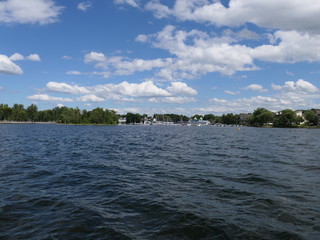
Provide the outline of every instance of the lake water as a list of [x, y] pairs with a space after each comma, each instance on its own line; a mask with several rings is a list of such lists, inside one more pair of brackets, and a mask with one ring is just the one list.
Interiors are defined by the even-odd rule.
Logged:
[[281, 129], [251, 128], [215, 127], [141, 126], [73, 126], [42, 124], [27, 124], [7, 125], [1, 124], [0, 129], [0, 239], [87, 239], [261, 239], [307, 239], [318, 240], [320, 236], [320, 129]]

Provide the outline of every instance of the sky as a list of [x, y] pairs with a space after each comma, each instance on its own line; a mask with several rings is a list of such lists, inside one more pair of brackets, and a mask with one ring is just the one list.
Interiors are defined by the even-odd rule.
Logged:
[[289, 108], [294, 110], [303, 109], [320, 108], [320, 1], [314, 0], [151, 0], [23, 0], [0, 0], [0, 103], [12, 105], [16, 103], [27, 105], [35, 104], [41, 109], [49, 109], [59, 106], [76, 107], [89, 110], [99, 107], [115, 110], [119, 113], [135, 112], [140, 114], [173, 113], [188, 115], [198, 114], [249, 113], [260, 107], [275, 111]]

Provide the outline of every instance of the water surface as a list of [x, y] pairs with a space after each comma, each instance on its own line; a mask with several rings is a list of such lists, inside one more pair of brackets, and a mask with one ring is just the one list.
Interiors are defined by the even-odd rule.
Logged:
[[7, 125], [1, 124], [0, 129], [0, 239], [168, 239], [320, 239], [320, 193], [319, 189], [320, 171], [320, 129], [278, 129], [250, 128], [214, 127], [142, 126], [70, 126], [46, 124], [27, 124]]

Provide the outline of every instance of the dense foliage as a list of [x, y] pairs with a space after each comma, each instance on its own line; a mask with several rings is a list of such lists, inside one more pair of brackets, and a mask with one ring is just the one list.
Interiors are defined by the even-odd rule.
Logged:
[[[175, 114], [155, 114], [152, 116], [148, 116], [147, 114], [141, 115], [137, 113], [127, 113], [126, 115], [122, 115], [121, 117], [126, 119], [126, 124], [138, 124], [153, 120], [166, 122], [185, 123], [191, 119], [201, 119], [209, 121], [213, 124], [225, 124], [230, 125], [239, 124], [260, 127], [264, 126], [285, 127], [296, 127], [302, 124], [305, 126], [316, 126], [320, 124], [318, 116], [315, 109], [307, 110], [302, 111], [304, 118], [298, 116], [294, 110], [287, 109], [274, 113], [264, 108], [258, 108], [251, 114], [236, 114], [228, 113], [221, 116], [216, 116], [212, 114], [201, 115], [197, 114], [191, 117]], [[115, 113], [115, 111], [101, 108], [96, 108], [90, 111], [84, 110], [80, 110], [79, 108], [57, 107], [47, 110], [38, 110], [37, 106], [33, 104], [26, 108], [21, 104], [14, 104], [11, 108], [6, 104], [0, 104], [0, 121], [17, 121], [21, 122], [25, 121], [32, 122], [52, 122], [68, 124], [117, 124], [120, 116]]]
[[40, 111], [36, 105], [32, 104], [26, 108], [21, 104], [14, 104], [13, 107], [10, 107], [6, 104], [0, 104], [0, 121], [20, 121], [43, 122], [54, 122], [68, 124], [117, 124], [118, 120], [118, 116], [115, 111], [101, 108], [96, 108], [91, 111], [83, 110], [78, 109], [80, 108], [57, 107], [53, 109]]
[[270, 123], [273, 123], [274, 118], [274, 114], [270, 111], [264, 108], [259, 108], [255, 110], [252, 115], [248, 120], [248, 121], [250, 125], [260, 127], [266, 125]]

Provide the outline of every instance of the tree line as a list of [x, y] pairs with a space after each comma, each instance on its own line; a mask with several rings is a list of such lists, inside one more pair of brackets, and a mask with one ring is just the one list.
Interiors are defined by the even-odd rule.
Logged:
[[186, 122], [192, 119], [201, 119], [209, 121], [213, 124], [239, 125], [245, 125], [259, 127], [267, 126], [282, 127], [297, 127], [302, 123], [306, 126], [316, 126], [320, 124], [318, 116], [315, 109], [305, 110], [303, 112], [304, 120], [301, 116], [297, 116], [296, 112], [290, 109], [286, 109], [276, 113], [274, 113], [264, 108], [258, 108], [251, 114], [237, 114], [229, 113], [218, 116], [210, 114], [201, 115], [197, 114], [190, 117], [184, 115], [174, 114], [155, 114], [149, 118], [147, 114], [141, 115], [137, 113], [128, 113], [124, 115], [118, 115], [115, 111], [101, 108], [96, 108], [90, 111], [86, 110], [80, 110], [79, 108], [57, 107], [47, 110], [39, 110], [37, 106], [33, 104], [25, 108], [23, 104], [14, 104], [11, 108], [6, 104], [0, 104], [0, 121], [17, 121], [21, 122], [25, 121], [34, 122], [52, 122], [68, 124], [117, 124], [120, 117], [125, 118], [127, 124], [132, 124], [141, 123], [147, 120], [153, 120], [178, 123]]
[[52, 122], [68, 124], [118, 124], [118, 116], [115, 111], [101, 108], [96, 108], [90, 111], [84, 110], [80, 110], [79, 108], [57, 107], [47, 110], [38, 110], [37, 106], [33, 104], [26, 108], [21, 104], [14, 104], [11, 108], [6, 104], [0, 104], [0, 121], [13, 121], [46, 122]]
[[[185, 122], [191, 119], [201, 119], [209, 121], [213, 124], [240, 125], [244, 125], [258, 127], [270, 126], [277, 127], [286, 127], [311, 126], [316, 126], [320, 125], [319, 119], [315, 109], [307, 110], [302, 111], [304, 117], [298, 116], [296, 112], [290, 109], [285, 109], [276, 113], [270, 111], [264, 108], [258, 108], [251, 114], [236, 114], [230, 113], [224, 114], [220, 116], [216, 116], [212, 114], [201, 115], [197, 114], [189, 117], [183, 115], [171, 114], [154, 114], [153, 116], [157, 121], [161, 121], [178, 123]], [[146, 113], [143, 115], [131, 113], [127, 113], [126, 115], [122, 115], [121, 117], [126, 118], [126, 124], [142, 123], [147, 117]]]

